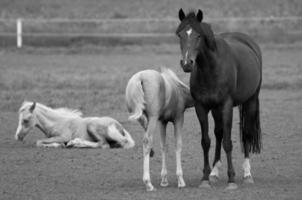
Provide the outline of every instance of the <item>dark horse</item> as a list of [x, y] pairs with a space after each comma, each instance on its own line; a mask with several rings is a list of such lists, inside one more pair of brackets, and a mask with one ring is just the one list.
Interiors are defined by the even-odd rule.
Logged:
[[[180, 40], [180, 47], [183, 58], [180, 63], [185, 72], [191, 72], [190, 81], [190, 88], [192, 96], [195, 101], [195, 110], [201, 126], [202, 137], [201, 143], [204, 153], [204, 167], [201, 187], [210, 187], [209, 183], [209, 179], [215, 181], [218, 177], [218, 168], [221, 164], [221, 143], [226, 153], [228, 168], [228, 187], [225, 189], [236, 189], [235, 178], [235, 173], [232, 162], [232, 146], [231, 133], [233, 113], [233, 107], [239, 106], [240, 120], [240, 131], [242, 146], [245, 158], [243, 165], [245, 182], [253, 183], [253, 179], [250, 172], [249, 153], [260, 153], [261, 147], [261, 134], [259, 110], [259, 94], [262, 78], [262, 62], [261, 51], [258, 45], [247, 35], [240, 33], [222, 33], [215, 36], [209, 24], [202, 22], [203, 14], [199, 9], [197, 13], [191, 12], [186, 15], [181, 8], [179, 11], [179, 18], [181, 22], [177, 29], [176, 33]], [[212, 173], [210, 168], [209, 159], [210, 139], [208, 133], [208, 112], [211, 111], [215, 124], [216, 147]]]

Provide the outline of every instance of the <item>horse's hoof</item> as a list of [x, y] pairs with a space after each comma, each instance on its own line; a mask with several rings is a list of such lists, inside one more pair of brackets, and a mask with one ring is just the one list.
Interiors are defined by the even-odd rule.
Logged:
[[252, 176], [248, 176], [244, 177], [243, 183], [244, 182], [246, 184], [254, 184], [254, 181]]
[[210, 189], [211, 188], [210, 184], [208, 180], [204, 180], [204, 182], [203, 180], [199, 187], [200, 188]]
[[219, 179], [218, 176], [214, 175], [210, 175], [212, 176], [209, 176], [209, 181], [212, 183], [214, 183], [218, 182]]
[[235, 190], [238, 189], [238, 185], [235, 183], [228, 183], [228, 185], [225, 189], [225, 191]]
[[169, 181], [162, 181], [160, 184], [161, 187], [167, 187], [169, 185], [168, 182]]

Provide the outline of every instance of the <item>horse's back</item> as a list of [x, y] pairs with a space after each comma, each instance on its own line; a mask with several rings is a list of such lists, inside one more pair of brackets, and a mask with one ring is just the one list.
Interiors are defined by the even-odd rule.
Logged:
[[104, 126], [108, 126], [112, 124], [120, 124], [116, 119], [106, 116], [102, 117], [90, 117], [84, 118], [85, 123], [89, 125], [90, 124], [95, 124]]
[[[225, 32], [227, 33], [222, 33], [218, 35], [225, 40], [231, 47], [237, 46], [239, 48], [238, 51], [239, 52], [241, 51], [240, 45], [241, 47], [241, 45], [253, 51], [257, 58], [259, 63], [261, 64], [259, 66], [261, 69], [262, 65], [262, 59], [261, 50], [259, 46], [251, 37], [246, 34], [238, 32]], [[241, 56], [240, 55], [238, 52], [239, 56]]]

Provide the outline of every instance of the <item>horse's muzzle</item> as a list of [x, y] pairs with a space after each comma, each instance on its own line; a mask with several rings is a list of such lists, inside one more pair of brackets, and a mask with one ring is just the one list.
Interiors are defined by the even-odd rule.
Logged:
[[192, 71], [193, 63], [193, 62], [191, 59], [190, 62], [186, 63], [185, 64], [183, 60], [180, 60], [180, 64], [183, 69], [184, 72], [188, 73]]
[[15, 134], [15, 140], [22, 141], [23, 141], [24, 137], [24, 135], [20, 134]]

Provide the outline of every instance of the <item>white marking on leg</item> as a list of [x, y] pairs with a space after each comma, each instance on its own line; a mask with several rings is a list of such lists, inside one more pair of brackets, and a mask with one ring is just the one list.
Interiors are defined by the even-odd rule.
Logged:
[[214, 166], [210, 174], [210, 176], [220, 177], [219, 176], [219, 169], [220, 169], [222, 165], [221, 161], [217, 161]]
[[146, 132], [143, 139], [143, 152], [144, 156], [143, 177], [143, 181], [145, 184], [147, 192], [148, 191], [154, 191], [155, 189], [151, 182], [150, 173], [150, 152], [152, 147], [153, 133], [154, 133], [157, 126], [158, 119], [156, 118], [150, 118], [149, 124]]
[[245, 158], [242, 166], [244, 171], [244, 178], [247, 177], [251, 176], [251, 170], [250, 172], [251, 168], [249, 158]]
[[144, 156], [143, 169], [143, 181], [145, 184], [147, 192], [148, 191], [153, 191], [154, 189], [154, 188], [151, 182], [150, 173], [150, 141], [149, 141], [150, 139], [145, 136], [143, 143], [143, 152]]

